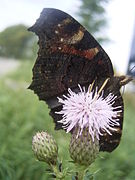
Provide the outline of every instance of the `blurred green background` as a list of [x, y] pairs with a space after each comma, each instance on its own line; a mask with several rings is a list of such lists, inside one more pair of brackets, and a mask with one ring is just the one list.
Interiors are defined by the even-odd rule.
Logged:
[[[31, 91], [27, 89], [32, 79], [32, 68], [36, 59], [37, 47], [37, 38], [31, 33], [27, 31], [27, 26], [21, 24], [19, 25], [11, 26], [7, 28], [0, 33], [0, 60], [8, 62], [9, 58], [15, 58], [18, 64], [15, 70], [11, 72], [0, 74], [0, 179], [3, 180], [44, 180], [49, 178], [46, 172], [46, 164], [35, 160], [31, 147], [32, 136], [38, 131], [46, 130], [54, 136], [59, 146], [59, 153], [64, 161], [64, 165], [66, 168], [67, 161], [71, 160], [68, 151], [68, 147], [70, 139], [70, 135], [61, 130], [59, 131], [55, 131], [53, 121], [49, 114], [49, 110], [44, 102], [38, 100], [37, 96]], [[134, 131], [135, 123], [135, 96], [133, 93], [125, 92], [123, 96], [125, 104], [125, 111], [123, 133], [121, 142], [118, 148], [110, 154], [108, 153], [101, 153], [95, 162], [91, 165], [91, 172], [95, 173], [94, 178], [97, 180], [135, 180], [135, 135]], [[77, 14], [80, 18], [80, 21], [102, 42], [106, 40], [106, 38], [100, 37], [98, 33], [106, 24], [105, 18], [101, 18], [105, 12], [104, 6], [98, 1], [83, 0]], [[99, 18], [95, 18], [96, 14], [100, 14]], [[0, 69], [8, 67], [3, 65], [4, 66]]]

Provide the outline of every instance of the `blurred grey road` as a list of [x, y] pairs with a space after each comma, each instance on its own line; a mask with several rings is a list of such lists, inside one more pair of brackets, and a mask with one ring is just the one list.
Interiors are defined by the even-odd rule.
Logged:
[[0, 58], [0, 76], [7, 74], [7, 73], [12, 71], [16, 69], [19, 65], [20, 64], [19, 61], [12, 59], [8, 59], [1, 57]]

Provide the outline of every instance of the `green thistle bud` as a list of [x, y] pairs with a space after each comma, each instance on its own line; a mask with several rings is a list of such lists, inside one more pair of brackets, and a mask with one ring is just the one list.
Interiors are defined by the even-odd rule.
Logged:
[[71, 158], [73, 159], [75, 163], [77, 163], [81, 165], [88, 166], [93, 163], [97, 156], [99, 152], [99, 141], [95, 136], [94, 141], [93, 141], [91, 136], [88, 131], [88, 128], [84, 128], [82, 133], [80, 134], [82, 135], [78, 135], [78, 128], [75, 128], [72, 134], [71, 140], [70, 143], [70, 148], [69, 150]]
[[49, 164], [56, 164], [58, 152], [58, 147], [54, 138], [46, 132], [37, 132], [35, 136], [33, 136], [32, 143], [32, 149], [36, 157], [39, 161], [43, 161]]

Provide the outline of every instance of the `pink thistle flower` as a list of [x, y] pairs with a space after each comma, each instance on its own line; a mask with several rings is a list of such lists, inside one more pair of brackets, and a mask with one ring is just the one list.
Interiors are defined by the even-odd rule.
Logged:
[[120, 111], [121, 106], [114, 107], [113, 105], [117, 96], [115, 96], [111, 93], [109, 93], [104, 99], [103, 95], [104, 91], [103, 90], [100, 94], [97, 90], [93, 91], [90, 90], [92, 85], [90, 86], [89, 87], [87, 92], [84, 87], [83, 90], [80, 85], [78, 85], [81, 92], [77, 93], [73, 92], [69, 87], [67, 96], [63, 95], [64, 99], [60, 98], [58, 98], [58, 100], [63, 106], [62, 110], [55, 113], [63, 115], [62, 116], [62, 118], [59, 122], [63, 124], [62, 128], [66, 129], [67, 133], [71, 131], [73, 128], [78, 127], [78, 135], [81, 135], [84, 128], [88, 128], [89, 134], [91, 135], [93, 142], [95, 137], [99, 140], [99, 135], [103, 136], [102, 131], [106, 132], [110, 135], [112, 135], [110, 131], [116, 131], [116, 130], [114, 126], [120, 126], [119, 122], [118, 115], [121, 110]]

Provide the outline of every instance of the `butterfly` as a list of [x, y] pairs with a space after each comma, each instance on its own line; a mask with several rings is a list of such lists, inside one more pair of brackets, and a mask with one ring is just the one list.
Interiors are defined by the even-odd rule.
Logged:
[[87, 88], [90, 84], [94, 83], [93, 89], [97, 87], [102, 88], [103, 86], [104, 94], [105, 98], [110, 92], [117, 96], [114, 106], [121, 106], [121, 113], [119, 113], [119, 123], [120, 125], [116, 127], [118, 131], [112, 131], [110, 136], [108, 133], [104, 132], [99, 141], [100, 151], [104, 151], [111, 152], [119, 145], [122, 133], [123, 119], [124, 108], [123, 99], [120, 92], [120, 88], [127, 83], [133, 79], [131, 77], [123, 76], [114, 76], [114, 73], [111, 61], [109, 57], [104, 50], [100, 45], [88, 31], [78, 22], [72, 17], [68, 14], [60, 10], [51, 8], [44, 8], [39, 18], [33, 26], [29, 28], [29, 31], [35, 32], [39, 39], [38, 43], [39, 45], [38, 56], [34, 65], [33, 70], [33, 75], [32, 82], [29, 87], [34, 93], [38, 95], [39, 99], [45, 101], [48, 105], [50, 109], [50, 114], [53, 118], [57, 129], [61, 129], [61, 125], [58, 121], [61, 119], [61, 115], [54, 113], [62, 109], [62, 104], [58, 102], [57, 97], [61, 97], [67, 94], [68, 88], [71, 88], [73, 92], [78, 92], [78, 84]]

